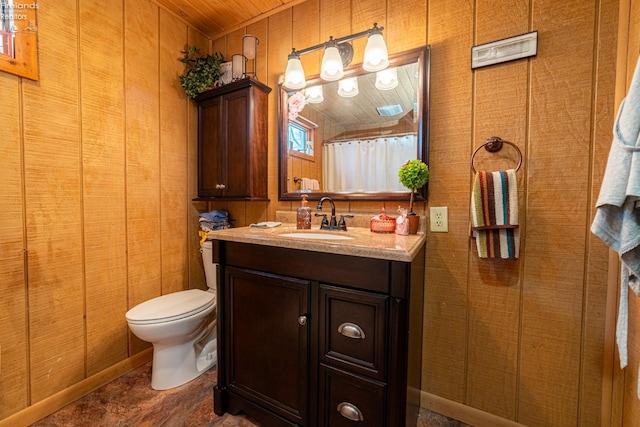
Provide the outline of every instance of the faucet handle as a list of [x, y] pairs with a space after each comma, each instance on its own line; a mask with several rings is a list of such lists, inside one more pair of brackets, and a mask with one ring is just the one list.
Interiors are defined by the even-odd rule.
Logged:
[[345, 218], [354, 218], [354, 215], [350, 214], [344, 214], [346, 215], [341, 215], [338, 224], [338, 226], [341, 230], [346, 231], [347, 229], [346, 225]]
[[329, 223], [327, 219], [327, 214], [323, 214], [315, 213], [315, 216], [318, 217], [322, 217], [320, 230], [321, 229], [328, 229], [329, 227]]

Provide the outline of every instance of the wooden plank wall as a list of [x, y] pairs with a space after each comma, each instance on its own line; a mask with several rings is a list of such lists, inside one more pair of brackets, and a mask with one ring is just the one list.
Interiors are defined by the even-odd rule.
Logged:
[[[618, 10], [618, 1], [586, 2], [575, 0], [565, 2], [515, 1], [505, 8], [503, 2], [487, 0], [468, 1], [412, 0], [391, 4], [385, 1], [310, 0], [269, 18], [269, 38], [259, 46], [269, 51], [267, 84], [275, 88], [290, 47], [301, 48], [367, 28], [373, 21], [385, 27], [384, 36], [392, 53], [429, 43], [432, 47], [431, 102], [430, 200], [427, 206], [449, 206], [449, 233], [428, 233], [423, 366], [423, 405], [483, 425], [495, 425], [496, 420], [513, 421], [531, 426], [600, 426], [602, 403], [602, 377], [608, 256], [606, 247], [588, 231], [611, 139], [613, 116]], [[468, 236], [469, 200], [472, 177], [468, 163], [473, 150], [494, 134], [516, 143], [524, 154], [523, 168], [518, 172], [521, 228], [521, 258], [517, 261], [480, 261]], [[475, 70], [470, 70], [470, 47], [535, 30], [539, 33], [538, 57]], [[479, 168], [494, 169], [513, 167], [517, 161], [514, 151], [506, 149], [497, 155], [478, 154]], [[269, 218], [273, 218], [277, 209], [296, 209], [297, 203], [277, 202], [276, 166], [271, 162]], [[381, 202], [340, 202], [338, 211], [373, 212], [380, 208]], [[277, 121], [274, 115], [277, 98], [272, 95], [270, 102], [270, 155], [274, 155]], [[319, 57], [311, 54], [302, 57], [306, 72], [312, 75], [319, 67]], [[214, 40], [214, 45], [232, 45], [240, 33]], [[365, 41], [354, 41], [357, 63]], [[468, 414], [458, 412], [460, 403], [471, 409]]]
[[0, 347], [2, 363], [0, 378], [0, 420], [121, 362], [150, 345], [131, 338], [124, 314], [132, 306], [151, 297], [192, 287], [205, 288], [197, 234], [197, 216], [207, 204], [194, 204], [197, 119], [195, 107], [179, 87], [178, 75], [183, 72], [180, 50], [193, 43], [208, 51], [211, 41], [179, 19], [146, 0], [101, 1], [97, 0], [42, 0], [38, 2], [38, 32], [40, 79], [35, 82], [0, 72], [2, 142], [0, 146], [0, 237], [0, 275], [2, 307], [0, 314]]
[[[601, 421], [603, 357], [608, 249], [590, 234], [589, 227], [611, 140], [614, 99], [618, 4], [616, 0], [551, 2], [536, 0], [514, 0], [507, 9], [498, 0], [373, 0], [310, 0], [210, 42], [173, 15], [145, 0], [122, 0], [108, 7], [95, 0], [41, 0], [39, 10], [40, 81], [32, 82], [0, 73], [0, 118], [3, 128], [0, 162], [1, 241], [0, 266], [3, 306], [0, 312], [0, 343], [2, 354], [0, 420], [133, 354], [148, 345], [130, 338], [123, 314], [129, 306], [159, 294], [204, 285], [196, 236], [198, 212], [214, 208], [228, 209], [237, 226], [274, 218], [276, 209], [296, 209], [297, 203], [278, 201], [277, 84], [292, 46], [299, 49], [369, 28], [374, 21], [383, 27], [390, 53], [431, 44], [430, 201], [418, 207], [425, 214], [430, 206], [449, 206], [449, 233], [427, 233], [423, 364], [422, 375], [423, 405], [455, 417], [467, 417], [465, 408], [476, 410], [475, 425], [495, 425], [494, 420], [514, 421], [530, 426], [599, 426]], [[229, 56], [240, 51], [241, 37], [247, 32], [259, 36], [257, 76], [274, 89], [269, 100], [269, 202], [195, 203], [197, 111], [176, 86], [178, 49], [192, 43]], [[473, 150], [492, 134], [515, 142], [524, 154], [523, 168], [518, 172], [522, 253], [519, 261], [480, 261], [468, 236], [469, 200], [472, 177], [468, 163]], [[539, 32], [538, 56], [471, 71], [471, 46], [534, 30]], [[507, 149], [497, 155], [479, 154], [479, 168], [505, 168], [515, 163], [514, 152]], [[624, 418], [632, 422], [639, 412], [632, 393], [636, 384], [632, 372], [624, 383]], [[385, 202], [340, 202], [337, 211], [377, 212]], [[320, 52], [303, 56], [306, 71], [319, 70]], [[365, 40], [357, 40], [355, 62], [360, 62]], [[637, 344], [636, 324], [630, 338]]]

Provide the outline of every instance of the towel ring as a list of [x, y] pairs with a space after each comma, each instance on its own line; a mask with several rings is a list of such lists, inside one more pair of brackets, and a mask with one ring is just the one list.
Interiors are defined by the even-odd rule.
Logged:
[[501, 139], [500, 137], [489, 137], [485, 143], [477, 147], [473, 153], [470, 162], [472, 171], [475, 175], [476, 171], [474, 164], [474, 159], [479, 150], [484, 147], [488, 151], [493, 153], [501, 150], [504, 143], [512, 146], [516, 151], [518, 155], [518, 163], [515, 169], [516, 173], [519, 170], [522, 164], [522, 153], [520, 149], [513, 143], [509, 141]]

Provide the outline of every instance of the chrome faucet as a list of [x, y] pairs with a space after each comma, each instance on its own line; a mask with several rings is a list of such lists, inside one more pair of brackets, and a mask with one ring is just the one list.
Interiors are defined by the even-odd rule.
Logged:
[[327, 214], [322, 214], [316, 213], [315, 216], [321, 216], [323, 217], [320, 228], [322, 230], [338, 230], [347, 231], [346, 223], [344, 218], [353, 218], [353, 215], [341, 215], [339, 222], [336, 220], [335, 207], [334, 201], [329, 197], [324, 197], [319, 200], [317, 207], [317, 210], [321, 211], [324, 202], [327, 201], [331, 204], [331, 215], [330, 220], [327, 220]]

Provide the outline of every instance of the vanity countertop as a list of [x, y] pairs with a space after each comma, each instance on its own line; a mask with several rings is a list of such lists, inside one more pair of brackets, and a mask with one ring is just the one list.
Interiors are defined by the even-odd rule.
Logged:
[[[423, 232], [413, 235], [404, 236], [393, 233], [373, 233], [368, 228], [356, 227], [349, 227], [347, 231], [331, 231], [319, 230], [315, 227], [310, 230], [297, 230], [294, 223], [283, 223], [277, 227], [269, 228], [242, 227], [212, 231], [208, 233], [210, 239], [262, 245], [312, 251], [407, 262], [411, 261], [424, 245], [426, 237]], [[282, 234], [295, 233], [329, 234], [352, 237], [347, 240], [335, 240], [311, 239], [296, 237], [287, 237]]]

